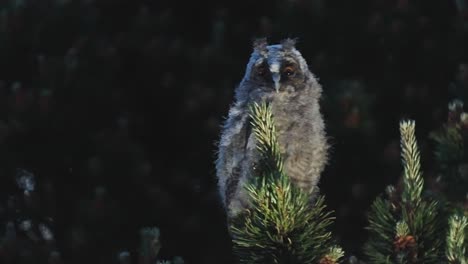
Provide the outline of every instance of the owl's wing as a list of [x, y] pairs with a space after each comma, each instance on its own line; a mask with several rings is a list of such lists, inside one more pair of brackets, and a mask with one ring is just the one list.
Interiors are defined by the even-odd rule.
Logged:
[[235, 194], [241, 178], [244, 175], [243, 168], [247, 154], [248, 139], [250, 138], [251, 130], [248, 114], [238, 110], [232, 109], [224, 127], [219, 146], [218, 157], [216, 165], [219, 189], [222, 201], [225, 206], [229, 205], [231, 199]]

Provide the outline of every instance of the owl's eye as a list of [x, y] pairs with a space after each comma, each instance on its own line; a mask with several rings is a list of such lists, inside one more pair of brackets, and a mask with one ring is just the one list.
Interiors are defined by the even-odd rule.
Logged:
[[286, 66], [283, 70], [283, 74], [286, 76], [290, 76], [294, 75], [295, 71], [295, 68], [292, 66]]

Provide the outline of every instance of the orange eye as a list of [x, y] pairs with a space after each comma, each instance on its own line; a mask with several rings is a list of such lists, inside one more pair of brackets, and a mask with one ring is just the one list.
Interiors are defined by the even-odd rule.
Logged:
[[295, 70], [293, 66], [286, 66], [283, 71], [283, 72], [286, 76], [290, 76], [294, 74]]

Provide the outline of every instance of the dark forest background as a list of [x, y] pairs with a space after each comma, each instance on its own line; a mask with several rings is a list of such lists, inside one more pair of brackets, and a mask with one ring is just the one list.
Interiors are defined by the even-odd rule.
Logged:
[[[180, 255], [189, 263], [230, 263], [231, 253], [224, 215], [217, 196], [214, 168], [216, 144], [223, 119], [232, 103], [234, 88], [242, 78], [254, 38], [266, 36], [271, 44], [287, 37], [299, 38], [297, 46], [324, 87], [323, 110], [332, 147], [329, 164], [321, 180], [320, 187], [336, 217], [334, 233], [347, 254], [361, 256], [361, 247], [366, 238], [366, 211], [373, 199], [400, 176], [398, 121], [403, 117], [415, 118], [426, 174], [432, 176], [432, 150], [426, 135], [445, 121], [448, 100], [452, 97], [464, 97], [468, 87], [468, 2], [463, 0], [373, 0], [351, 1], [333, 0], [233, 1], [67, 0], [0, 0], [0, 237], [7, 233], [7, 223], [26, 218], [47, 219], [65, 263], [116, 263], [119, 252], [128, 251], [136, 258], [139, 244], [139, 229], [148, 225], [161, 228], [162, 259]], [[17, 184], [19, 168], [34, 174], [36, 185], [30, 206], [19, 203], [23, 193]]]

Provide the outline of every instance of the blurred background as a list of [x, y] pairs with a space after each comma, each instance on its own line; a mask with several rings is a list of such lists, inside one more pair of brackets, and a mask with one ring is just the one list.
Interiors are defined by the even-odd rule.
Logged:
[[426, 135], [446, 121], [448, 100], [453, 97], [464, 98], [468, 88], [468, 0], [366, 0], [356, 1], [334, 0], [217, 1], [85, 0], [0, 0], [0, 258], [10, 263], [116, 263], [129, 252], [133, 263], [137, 263], [140, 241], [140, 228], [157, 225], [161, 232], [161, 259], [183, 256], [186, 263], [232, 263], [230, 238], [227, 233], [224, 213], [217, 196], [214, 168], [215, 152], [221, 125], [233, 100], [233, 90], [243, 76], [254, 38], [266, 36], [271, 44], [287, 37], [299, 38], [297, 46], [324, 87], [322, 106], [332, 147], [329, 164], [319, 183], [329, 208], [335, 212], [334, 234], [348, 255], [362, 256], [361, 247], [366, 238], [366, 212], [371, 202], [387, 185], [396, 183], [400, 174], [398, 121], [402, 118], [415, 118], [427, 178], [435, 171], [431, 168], [432, 150]]

